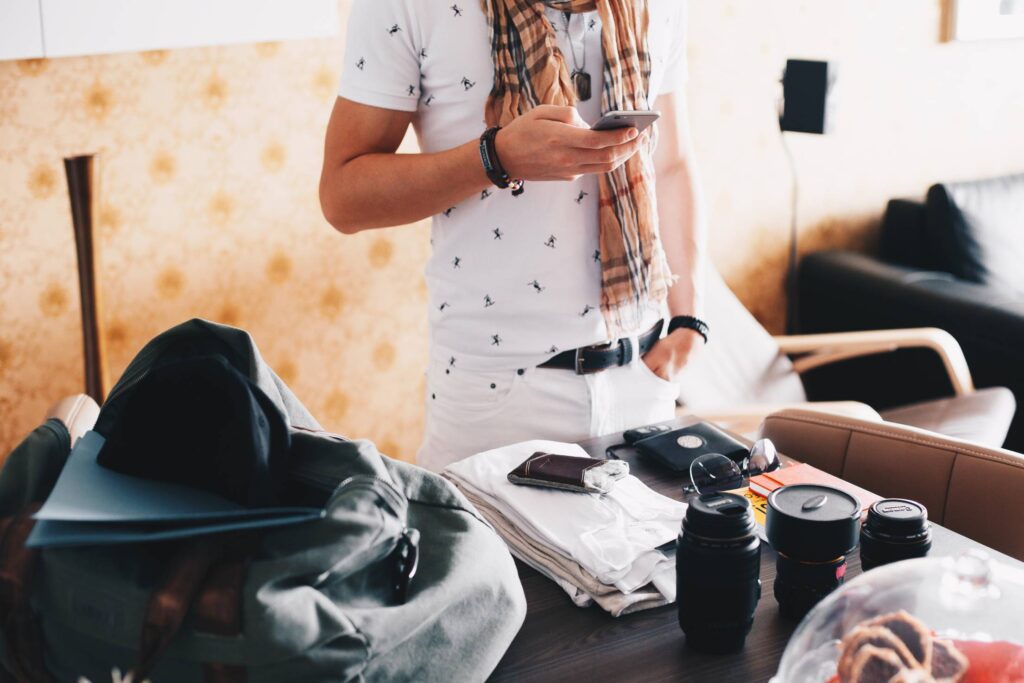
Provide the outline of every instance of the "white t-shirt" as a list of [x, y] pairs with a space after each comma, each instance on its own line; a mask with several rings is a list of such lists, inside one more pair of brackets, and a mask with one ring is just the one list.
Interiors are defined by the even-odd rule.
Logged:
[[[600, 309], [600, 255], [598, 249], [598, 176], [590, 174], [572, 182], [527, 182], [525, 193], [518, 197], [492, 186], [433, 217], [431, 239], [433, 253], [424, 271], [429, 291], [431, 356], [455, 359], [460, 368], [484, 370], [513, 369], [538, 365], [559, 351], [608, 341], [608, 334]], [[485, 129], [484, 106], [493, 83], [490, 31], [479, 0], [356, 0], [349, 20], [345, 62], [338, 96], [370, 106], [414, 112], [413, 124], [422, 150], [428, 153], [451, 149], [479, 137]], [[685, 0], [649, 0], [650, 21], [648, 38], [652, 61], [650, 106], [658, 95], [676, 90], [685, 80]], [[591, 76], [593, 97], [577, 105], [581, 117], [590, 124], [600, 118], [600, 90], [604, 79], [600, 19], [597, 12], [572, 15], [567, 27], [563, 13], [547, 10], [568, 68], [585, 70]], [[638, 332], [649, 328], [664, 312], [652, 309]]]

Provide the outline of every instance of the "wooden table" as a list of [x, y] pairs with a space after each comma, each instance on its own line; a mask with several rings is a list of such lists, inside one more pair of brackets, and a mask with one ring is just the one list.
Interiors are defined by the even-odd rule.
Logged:
[[[788, 640], [798, 623], [781, 617], [773, 593], [776, 553], [769, 545], [763, 543], [761, 558], [762, 597], [756, 610], [754, 624], [742, 651], [725, 656], [703, 654], [688, 649], [678, 624], [676, 604], [614, 618], [596, 606], [580, 608], [573, 605], [564, 591], [538, 572], [517, 561], [528, 607], [525, 623], [491, 678], [496, 681], [667, 681], [764, 682], [774, 675]], [[638, 457], [631, 448], [616, 453], [630, 464], [631, 472], [656, 491], [677, 500], [683, 499], [682, 486], [689, 477], [677, 476]], [[931, 556], [954, 555], [971, 548], [980, 548], [1002, 561], [1024, 567], [1023, 563], [934, 524]], [[619, 434], [580, 443], [594, 457], [603, 457], [607, 446], [622, 442]], [[848, 580], [861, 574], [859, 550], [848, 556]], [[699, 420], [689, 416], [672, 422], [683, 427]]]

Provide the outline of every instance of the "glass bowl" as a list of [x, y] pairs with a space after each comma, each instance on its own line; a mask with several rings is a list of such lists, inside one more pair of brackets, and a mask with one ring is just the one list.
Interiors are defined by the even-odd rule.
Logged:
[[872, 683], [876, 681], [954, 681], [961, 683], [1024, 681], [1024, 571], [993, 560], [978, 551], [954, 557], [913, 559], [878, 567], [855, 578], [813, 608], [800, 623], [787, 646], [772, 683]]

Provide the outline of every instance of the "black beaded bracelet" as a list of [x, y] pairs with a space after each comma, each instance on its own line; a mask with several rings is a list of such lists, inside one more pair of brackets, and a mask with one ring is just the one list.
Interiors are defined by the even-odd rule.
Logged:
[[485, 172], [492, 183], [501, 189], [511, 188], [513, 196], [518, 196], [524, 192], [524, 181], [520, 179], [511, 179], [501, 163], [496, 150], [495, 139], [500, 127], [496, 126], [488, 129], [481, 135], [479, 146], [479, 152]]
[[708, 343], [709, 327], [707, 323], [695, 317], [683, 315], [685, 316], [676, 316], [671, 319], [668, 326], [667, 334], [671, 334], [675, 329], [689, 329], [695, 331], [704, 339], [704, 344]]

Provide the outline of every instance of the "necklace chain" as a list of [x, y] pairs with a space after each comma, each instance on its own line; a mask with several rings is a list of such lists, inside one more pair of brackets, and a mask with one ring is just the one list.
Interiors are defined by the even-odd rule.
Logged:
[[574, 72], [584, 72], [586, 68], [586, 38], [584, 35], [581, 63], [578, 63], [576, 58], [575, 49], [570, 31], [570, 22], [572, 13], [567, 11], [562, 13], [568, 43], [573, 62]]
[[577, 62], [573, 40], [570, 32], [572, 13], [568, 12], [563, 12], [563, 19], [565, 27], [566, 36], [572, 56], [573, 66], [573, 70], [570, 77], [578, 99], [582, 101], [590, 100], [592, 91], [591, 86], [591, 77], [586, 71], [586, 37], [584, 33], [583, 42], [583, 53], [581, 63]]

